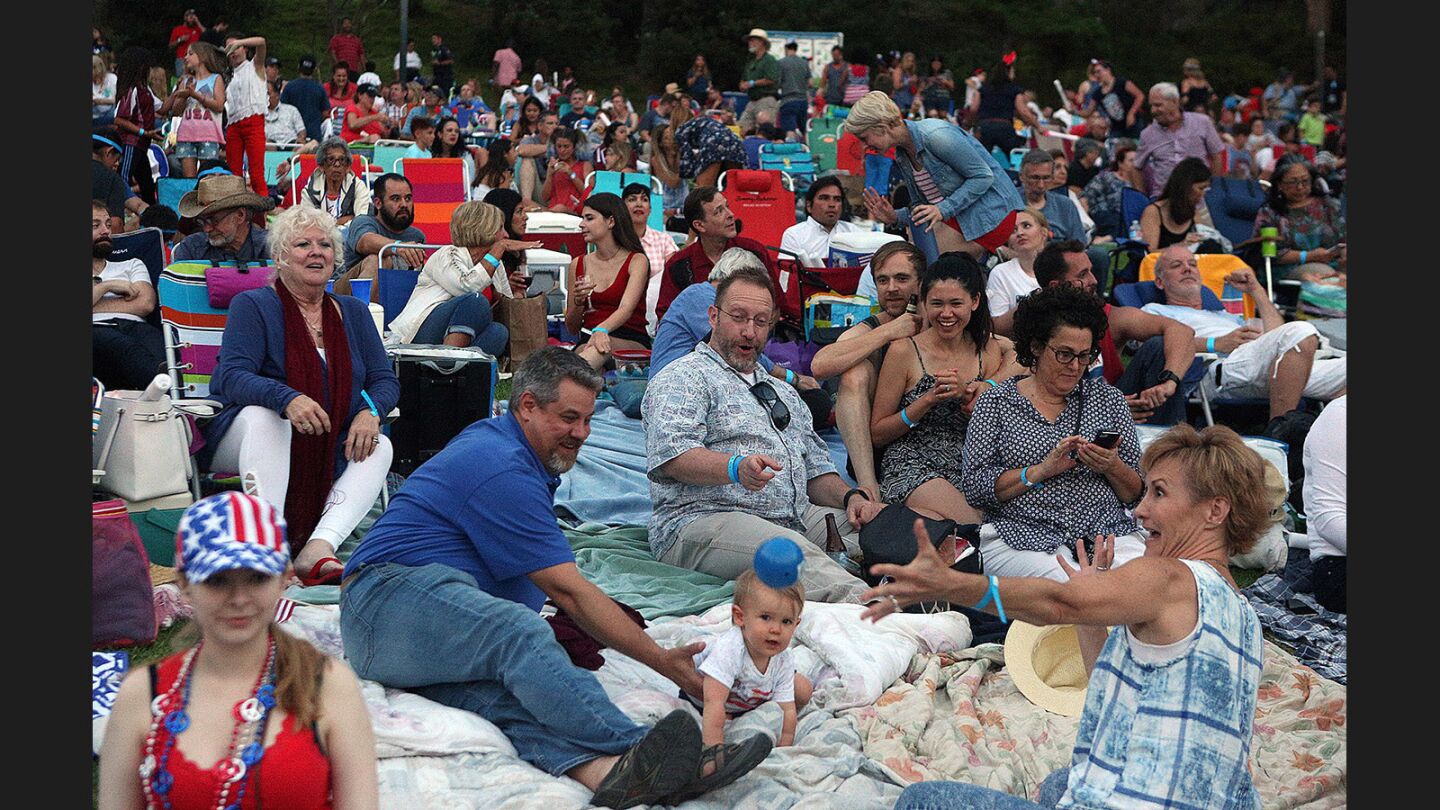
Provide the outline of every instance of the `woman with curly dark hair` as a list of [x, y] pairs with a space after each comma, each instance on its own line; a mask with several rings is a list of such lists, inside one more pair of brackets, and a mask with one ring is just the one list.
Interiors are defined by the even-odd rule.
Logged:
[[1113, 534], [1117, 566], [1144, 553], [1143, 533], [1127, 510], [1136, 507], [1143, 489], [1139, 471], [1140, 450], [1132, 416], [1122, 393], [1099, 377], [1089, 377], [1086, 372], [1100, 355], [1100, 342], [1108, 324], [1102, 299], [1070, 285], [1052, 285], [1021, 299], [1014, 313], [1014, 339], [1017, 362], [1033, 371], [1002, 382], [978, 398], [967, 431], [963, 453], [963, 491], [968, 504], [982, 511], [981, 550], [987, 572], [1002, 576], [1039, 576], [1065, 581], [1060, 559], [1074, 564], [1077, 540]]

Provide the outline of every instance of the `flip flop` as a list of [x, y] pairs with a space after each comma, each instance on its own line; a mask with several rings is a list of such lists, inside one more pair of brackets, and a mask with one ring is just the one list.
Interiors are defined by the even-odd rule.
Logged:
[[[307, 575], [298, 575], [301, 584], [307, 587], [319, 585], [337, 585], [341, 582], [343, 573], [343, 562], [334, 556], [326, 556], [316, 562]], [[320, 573], [323, 566], [332, 562], [342, 566], [325, 574]]]

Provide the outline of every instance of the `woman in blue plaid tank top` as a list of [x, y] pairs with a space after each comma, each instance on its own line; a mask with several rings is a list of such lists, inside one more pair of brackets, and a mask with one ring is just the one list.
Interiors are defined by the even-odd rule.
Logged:
[[[1134, 514], [1149, 534], [1144, 556], [1112, 569], [1113, 537], [1096, 537], [1093, 558], [1080, 549], [1077, 569], [1061, 562], [1071, 579], [1063, 584], [1042, 578], [996, 578], [950, 571], [917, 525], [919, 555], [909, 566], [873, 566], [874, 575], [895, 578], [861, 597], [878, 600], [865, 611], [873, 620], [914, 602], [946, 599], [1040, 625], [1074, 624], [1090, 678], [1070, 768], [1054, 772], [1035, 791], [1038, 802], [967, 783], [937, 782], [913, 784], [903, 792], [896, 810], [949, 807], [1003, 810], [1026, 808], [1201, 808], [1257, 810], [1261, 805], [1247, 764], [1264, 647], [1258, 618], [1229, 575], [1228, 557], [1250, 549], [1270, 518], [1264, 494], [1263, 460], [1230, 429], [1218, 425], [1198, 432], [1183, 423], [1152, 442], [1141, 459], [1147, 489]], [[1017, 471], [1009, 471], [996, 483], [997, 490], [1024, 486]]]

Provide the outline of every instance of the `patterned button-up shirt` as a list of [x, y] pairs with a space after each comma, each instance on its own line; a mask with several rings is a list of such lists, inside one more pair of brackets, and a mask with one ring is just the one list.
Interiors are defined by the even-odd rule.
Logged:
[[[707, 344], [701, 342], [693, 352], [671, 363], [649, 382], [642, 405], [653, 513], [648, 525], [651, 551], [658, 560], [674, 543], [680, 531], [697, 517], [724, 512], [745, 512], [802, 533], [805, 529], [802, 518], [811, 504], [807, 494], [808, 481], [835, 470], [826, 446], [814, 430], [807, 406], [794, 388], [759, 374], [761, 382], [768, 382], [791, 412], [790, 422], [783, 431], [774, 427], [768, 411], [750, 391], [750, 385]], [[738, 484], [699, 485], [683, 483], [659, 470], [664, 464], [692, 449], [701, 447], [728, 455], [764, 453], [778, 460], [783, 467], [761, 490], [753, 492]]]
[[1052, 553], [1062, 544], [1073, 549], [1076, 538], [1105, 534], [1126, 535], [1140, 528], [1127, 510], [1139, 502], [1122, 503], [1104, 475], [1081, 464], [1005, 502], [998, 501], [994, 490], [1003, 472], [1037, 464], [1064, 438], [1077, 433], [1091, 439], [1102, 430], [1117, 430], [1122, 436], [1118, 449], [1121, 461], [1139, 473], [1140, 449], [1132, 416], [1121, 392], [1102, 379], [1083, 379], [1069, 395], [1058, 419], [1052, 425], [1017, 388], [1018, 376], [1004, 382], [978, 399], [967, 430], [963, 458], [963, 491], [969, 503], [983, 512], [986, 520], [994, 523], [1002, 540], [1014, 549]]

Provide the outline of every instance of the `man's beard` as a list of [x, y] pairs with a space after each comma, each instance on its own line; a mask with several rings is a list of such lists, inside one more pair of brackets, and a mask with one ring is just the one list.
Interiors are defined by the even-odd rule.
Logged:
[[578, 459], [567, 459], [557, 451], [551, 454], [545, 459], [544, 464], [545, 469], [553, 475], [560, 475], [570, 470], [574, 465]]
[[380, 218], [389, 230], [398, 232], [410, 226], [413, 222], [413, 212], [406, 210], [397, 211], [393, 216], [388, 212], [382, 208], [380, 212]]
[[113, 243], [109, 238], [105, 238], [92, 241], [92, 258], [106, 258], [113, 252]]

